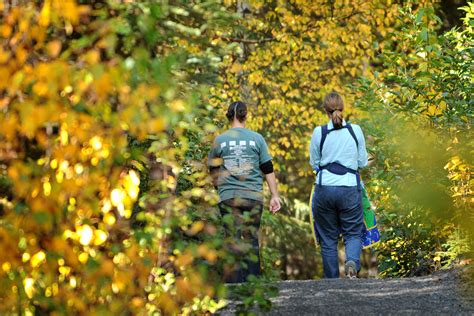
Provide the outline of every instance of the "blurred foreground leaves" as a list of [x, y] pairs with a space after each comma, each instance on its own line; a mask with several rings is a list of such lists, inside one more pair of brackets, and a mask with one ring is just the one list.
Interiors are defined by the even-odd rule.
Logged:
[[472, 160], [474, 150], [472, 138], [473, 100], [474, 85], [472, 80], [474, 4], [463, 8], [466, 13], [463, 29], [456, 28], [443, 34], [438, 33], [441, 21], [435, 14], [433, 7], [428, 6], [415, 13], [409, 10], [402, 12], [402, 18], [410, 21], [400, 31], [390, 34], [392, 44], [378, 57], [383, 67], [359, 82], [358, 91], [363, 93], [357, 104], [367, 112], [364, 123], [369, 135], [369, 148], [374, 159], [369, 187], [372, 196], [378, 200], [385, 231], [380, 249], [380, 268], [382, 275], [399, 276], [427, 274], [442, 267], [450, 267], [468, 258], [467, 254], [472, 251], [474, 230]]
[[191, 208], [206, 213], [217, 198], [205, 188], [207, 176], [205, 165], [188, 156], [191, 134], [202, 138], [211, 127], [206, 120], [196, 120], [207, 108], [207, 87], [216, 77], [217, 66], [225, 52], [225, 45], [210, 45], [215, 29], [228, 24], [232, 17], [215, 1], [196, 1], [192, 7], [185, 1], [153, 2], [69, 1], [20, 1], [14, 6], [0, 0], [0, 156], [2, 196], [0, 200], [0, 313], [121, 313], [146, 314], [160, 311], [167, 314], [215, 311], [221, 302], [211, 273], [219, 255], [212, 240], [192, 240], [199, 234], [214, 234], [216, 229], [212, 223], [196, 222], [189, 214]]
[[[361, 109], [348, 107], [346, 114], [364, 127], [373, 159], [372, 167], [364, 176], [372, 199], [376, 201], [385, 231], [379, 250], [382, 276], [420, 275], [454, 263], [472, 248], [474, 226], [472, 209], [472, 62], [473, 6], [467, 7], [464, 27], [440, 34], [440, 24], [431, 2], [352, 1], [350, 6], [342, 2], [286, 1], [251, 1], [252, 14], [239, 19], [232, 13], [238, 10], [236, 1], [59, 1], [16, 1], [16, 7], [0, 0], [0, 247], [0, 313], [73, 313], [192, 314], [213, 313], [223, 306], [224, 289], [218, 275], [238, 261], [223, 250], [228, 241], [220, 237], [220, 219], [215, 207], [216, 197], [209, 185], [205, 161], [210, 140], [222, 125], [219, 109], [233, 100], [243, 99], [253, 106], [250, 126], [268, 138], [287, 206], [280, 216], [263, 215], [262, 257], [265, 274], [272, 278], [312, 278], [321, 271], [307, 222], [308, 208], [303, 206], [308, 198], [313, 177], [307, 162], [307, 141], [315, 125], [326, 122], [317, 105], [325, 93], [333, 89], [345, 94], [348, 105], [355, 101]], [[270, 302], [258, 279], [236, 291], [245, 297], [243, 310], [256, 302], [267, 309]]]

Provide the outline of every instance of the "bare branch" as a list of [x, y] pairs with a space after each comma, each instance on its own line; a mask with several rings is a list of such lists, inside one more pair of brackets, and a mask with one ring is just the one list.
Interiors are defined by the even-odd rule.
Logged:
[[221, 37], [217, 37], [225, 41], [230, 42], [234, 42], [248, 44], [258, 44], [273, 41], [276, 39], [274, 38], [266, 38], [253, 40], [251, 39], [239, 38]]

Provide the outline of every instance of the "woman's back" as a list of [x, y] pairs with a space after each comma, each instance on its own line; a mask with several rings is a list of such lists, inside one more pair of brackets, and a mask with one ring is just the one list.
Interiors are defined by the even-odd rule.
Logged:
[[[354, 170], [365, 167], [368, 162], [368, 157], [365, 145], [364, 135], [361, 129], [358, 125], [350, 124], [354, 133], [355, 139], [351, 134], [347, 124], [343, 119], [342, 128], [335, 129], [331, 120], [327, 125], [327, 134], [324, 140], [321, 155], [322, 126], [315, 127], [311, 141], [310, 150], [310, 163], [314, 170], [318, 170], [321, 166], [325, 166], [331, 163], [338, 163], [347, 168]], [[357, 182], [355, 175], [350, 173], [339, 175], [332, 173], [327, 170], [322, 170], [323, 185], [356, 186]]]

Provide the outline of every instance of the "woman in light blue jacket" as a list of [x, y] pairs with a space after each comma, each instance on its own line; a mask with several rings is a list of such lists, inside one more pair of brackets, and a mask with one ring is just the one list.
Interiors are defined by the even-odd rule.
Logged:
[[343, 113], [344, 106], [342, 98], [338, 93], [332, 92], [325, 97], [323, 105], [330, 120], [327, 125], [316, 127], [313, 133], [310, 146], [310, 164], [317, 173], [315, 185], [315, 191], [312, 202], [316, 234], [321, 247], [324, 274], [325, 278], [339, 278], [338, 256], [337, 247], [339, 234], [342, 233], [344, 239], [346, 256], [345, 271], [347, 277], [355, 278], [360, 268], [360, 258], [362, 247], [362, 237], [365, 230], [361, 200], [361, 182], [358, 170], [368, 165], [368, 159], [363, 132], [359, 126], [348, 124], [343, 118]]

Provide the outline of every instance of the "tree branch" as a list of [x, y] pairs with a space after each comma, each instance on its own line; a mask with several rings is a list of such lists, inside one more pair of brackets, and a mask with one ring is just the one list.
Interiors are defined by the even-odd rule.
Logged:
[[220, 37], [217, 37], [225, 41], [230, 42], [234, 42], [248, 44], [258, 44], [273, 41], [276, 39], [274, 38], [266, 38], [254, 40], [250, 39], [240, 38]]

